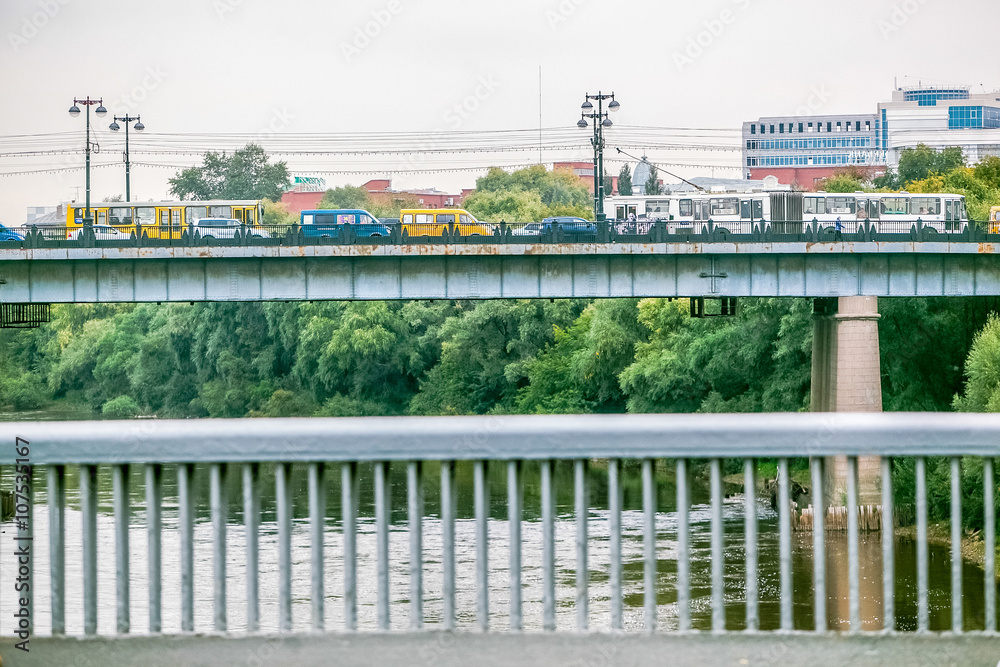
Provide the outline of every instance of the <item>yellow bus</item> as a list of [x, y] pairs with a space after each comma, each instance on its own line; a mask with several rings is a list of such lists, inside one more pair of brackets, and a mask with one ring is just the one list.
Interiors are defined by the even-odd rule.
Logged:
[[994, 206], [990, 208], [989, 219], [989, 223], [988, 227], [989, 233], [1000, 233], [1000, 206]]
[[458, 230], [461, 236], [490, 236], [494, 234], [495, 226], [489, 223], [483, 223], [476, 220], [474, 216], [462, 209], [403, 209], [400, 214], [400, 224], [408, 236], [441, 236], [452, 229]]
[[[235, 219], [248, 225], [259, 225], [263, 217], [263, 202], [258, 200], [216, 200], [208, 201], [113, 202], [101, 202], [90, 207], [94, 225], [110, 225], [129, 235], [138, 223], [149, 238], [166, 238], [179, 239], [188, 225], [194, 223], [203, 218], [220, 218]], [[67, 207], [66, 238], [83, 225], [86, 207], [75, 203]]]

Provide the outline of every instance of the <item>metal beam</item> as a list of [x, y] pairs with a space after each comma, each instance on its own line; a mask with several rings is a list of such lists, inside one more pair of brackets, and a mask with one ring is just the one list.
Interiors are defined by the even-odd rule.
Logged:
[[[0, 441], [20, 436], [31, 441], [33, 464], [115, 464], [278, 461], [297, 462], [452, 460], [524, 460], [612, 458], [686, 458], [783, 457], [844, 455], [923, 456], [1000, 456], [1000, 414], [934, 413], [791, 413], [781, 414], [643, 415], [584, 415], [274, 419], [152, 420], [66, 422], [13, 422], [0, 424]], [[16, 452], [0, 448], [0, 465], [13, 464]]]
[[795, 243], [736, 243], [364, 246], [173, 248], [128, 248], [0, 250], [0, 303], [36, 303], [436, 299], [770, 296], [805, 297], [862, 296], [951, 296], [1000, 295], [1000, 248], [980, 243]]

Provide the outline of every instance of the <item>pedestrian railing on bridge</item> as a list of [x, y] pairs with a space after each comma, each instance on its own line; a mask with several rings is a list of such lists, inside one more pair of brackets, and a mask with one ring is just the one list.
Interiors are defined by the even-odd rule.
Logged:
[[[161, 633], [164, 471], [176, 468], [180, 573], [181, 631], [227, 632], [227, 563], [227, 473], [241, 476], [246, 549], [236, 557], [246, 563], [246, 629], [252, 634], [260, 629], [260, 466], [274, 466], [277, 537], [277, 629], [293, 630], [293, 568], [308, 568], [311, 629], [353, 633], [358, 630], [359, 534], [359, 469], [373, 469], [377, 630], [391, 630], [391, 615], [405, 612], [411, 631], [456, 629], [456, 545], [456, 510], [456, 462], [471, 462], [474, 494], [475, 627], [486, 632], [499, 613], [490, 604], [490, 496], [488, 466], [505, 467], [506, 493], [509, 599], [503, 625], [512, 633], [523, 629], [589, 631], [591, 591], [590, 571], [607, 567], [610, 597], [605, 628], [623, 630], [622, 492], [637, 470], [642, 494], [642, 627], [649, 633], [658, 630], [658, 596], [664, 595], [658, 574], [656, 461], [671, 458], [676, 464], [676, 590], [676, 630], [691, 630], [690, 467], [706, 462], [709, 471], [711, 631], [722, 634], [727, 628], [725, 596], [735, 583], [724, 575], [724, 548], [735, 536], [723, 534], [723, 460], [740, 459], [745, 489], [757, 489], [758, 459], [777, 459], [780, 631], [793, 631], [792, 549], [792, 500], [789, 494], [789, 460], [808, 457], [814, 507], [825, 505], [824, 457], [847, 456], [848, 577], [849, 633], [861, 632], [857, 458], [881, 456], [883, 516], [893, 517], [892, 458], [915, 457], [918, 634], [928, 632], [928, 517], [927, 456], [951, 458], [951, 634], [963, 632], [960, 471], [964, 461], [982, 457], [985, 572], [983, 627], [988, 635], [996, 632], [994, 457], [1000, 456], [1000, 416], [942, 414], [813, 414], [520, 416], [13, 423], [0, 425], [4, 439], [28, 441], [35, 479], [47, 474], [51, 631], [56, 637], [66, 633], [66, 606], [82, 603], [84, 635], [98, 634], [97, 559], [112, 556], [98, 552], [98, 467], [110, 466], [113, 488], [117, 621], [114, 636], [120, 637], [141, 624], [130, 616], [129, 466], [144, 466], [148, 577], [148, 631]], [[556, 551], [555, 463], [569, 460], [574, 472], [575, 575], [575, 627], [557, 627], [557, 584]], [[527, 463], [539, 470], [541, 541], [541, 628], [525, 627], [522, 615], [524, 475]], [[195, 464], [207, 464], [213, 545], [213, 612], [211, 627], [195, 627], [194, 528], [197, 514], [194, 493]], [[389, 470], [399, 465], [407, 471], [409, 597], [405, 605], [390, 604], [390, 508]], [[425, 465], [440, 462], [440, 548], [430, 558], [441, 563], [439, 622], [424, 623], [425, 571], [430, 547], [424, 542], [424, 505]], [[761, 629], [758, 506], [756, 493], [744, 494], [744, 534], [736, 538], [744, 552], [745, 619], [739, 624], [751, 632]], [[78, 465], [82, 539], [82, 601], [66, 595], [66, 467]], [[294, 466], [307, 468], [310, 563], [292, 565], [293, 501], [290, 475]], [[606, 469], [608, 561], [598, 564], [589, 548], [594, 471]], [[896, 631], [894, 534], [882, 531], [883, 629]], [[332, 553], [324, 547], [326, 479], [340, 479], [342, 552]], [[331, 583], [324, 575], [327, 559], [342, 559], [343, 626], [329, 627], [325, 604]], [[813, 558], [814, 632], [828, 632], [826, 558]], [[823, 511], [819, 511], [811, 537], [816, 555], [826, 553]], [[17, 464], [13, 447], [0, 449], [1, 465]], [[0, 619], [0, 635], [11, 636], [10, 616]]]
[[[389, 223], [372, 232], [372, 226], [343, 225], [325, 234], [305, 234], [300, 224], [278, 224], [242, 225], [226, 229], [224, 234], [195, 226], [162, 228], [157, 226], [119, 225], [94, 228], [48, 226], [34, 226], [15, 230], [20, 239], [0, 240], [0, 248], [40, 249], [45, 248], [141, 247], [145, 248], [222, 246], [227, 247], [340, 245], [359, 246], [395, 245], [492, 244], [516, 245], [525, 244], [707, 243], [728, 242], [758, 243], [833, 242], [1000, 242], [1000, 234], [986, 230], [985, 224], [912, 220], [848, 220], [839, 224], [814, 220], [772, 222], [752, 220], [718, 222], [708, 220], [686, 225], [665, 221], [607, 221], [592, 223], [585, 228], [535, 223], [486, 223], [474, 225], [451, 224], [439, 235], [409, 235], [403, 225]], [[483, 226], [493, 229], [493, 234], [482, 234]]]

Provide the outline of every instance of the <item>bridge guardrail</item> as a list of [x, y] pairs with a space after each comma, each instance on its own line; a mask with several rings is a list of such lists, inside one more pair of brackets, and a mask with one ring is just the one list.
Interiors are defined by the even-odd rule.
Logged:
[[[162, 230], [157, 227], [115, 226], [120, 234], [115, 237], [88, 229], [47, 226], [16, 230], [24, 236], [23, 240], [0, 241], [0, 248], [154, 247], [361, 245], [466, 244], [670, 243], [755, 242], [922, 242], [1000, 242], [1000, 233], [991, 233], [975, 222], [960, 231], [947, 229], [952, 223], [909, 221], [846, 220], [837, 230], [835, 223], [813, 221], [791, 221], [768, 223], [763, 220], [719, 223], [709, 220], [688, 226], [670, 222], [634, 222], [608, 221], [583, 229], [536, 223], [483, 223], [473, 226], [457, 224], [442, 229], [440, 234], [412, 236], [399, 224], [353, 226], [344, 224], [336, 235], [306, 236], [299, 225], [242, 225], [223, 236], [192, 226]], [[69, 238], [70, 232], [79, 232], [76, 238]], [[492, 229], [492, 234], [484, 234], [484, 228]]]
[[[50, 511], [50, 574], [53, 635], [65, 634], [65, 489], [67, 466], [80, 466], [84, 634], [97, 635], [97, 468], [110, 465], [112, 475], [116, 553], [117, 634], [130, 632], [128, 524], [130, 520], [128, 465], [144, 465], [149, 578], [149, 632], [160, 632], [163, 590], [160, 578], [164, 468], [176, 467], [179, 516], [181, 631], [196, 631], [194, 616], [193, 533], [196, 511], [193, 489], [194, 463], [208, 463], [214, 575], [212, 631], [226, 631], [226, 474], [236, 467], [243, 480], [247, 626], [251, 634], [259, 629], [259, 465], [274, 464], [277, 519], [279, 629], [292, 630], [292, 466], [305, 466], [308, 472], [311, 627], [325, 630], [325, 481], [332, 468], [341, 479], [345, 631], [358, 630], [358, 578], [359, 463], [373, 463], [378, 630], [390, 630], [390, 465], [406, 466], [409, 555], [409, 623], [412, 630], [430, 629], [424, 622], [423, 465], [440, 461], [443, 613], [437, 628], [456, 629], [455, 461], [472, 461], [474, 481], [476, 628], [489, 630], [489, 465], [505, 466], [509, 539], [510, 629], [522, 629], [523, 463], [533, 461], [540, 467], [542, 543], [542, 630], [556, 630], [556, 585], [554, 463], [569, 460], [574, 467], [576, 630], [588, 631], [589, 573], [594, 564], [587, 538], [590, 525], [588, 467], [593, 459], [607, 459], [610, 628], [623, 629], [622, 493], [626, 459], [641, 460], [644, 629], [652, 632], [658, 628], [657, 519], [654, 467], [656, 459], [676, 459], [678, 629], [691, 629], [690, 464], [707, 459], [710, 471], [712, 631], [726, 631], [722, 459], [741, 458], [745, 487], [755, 489], [759, 457], [778, 457], [780, 631], [792, 631], [792, 510], [789, 482], [789, 459], [808, 456], [814, 507], [825, 506], [824, 456], [846, 456], [850, 633], [861, 631], [857, 468], [859, 457], [881, 456], [883, 516], [893, 517], [892, 457], [916, 457], [917, 585], [917, 631], [928, 632], [928, 522], [926, 456], [951, 458], [951, 520], [952, 634], [963, 631], [960, 474], [963, 457], [983, 457], [986, 633], [996, 633], [994, 458], [1000, 456], [1000, 416], [934, 413], [856, 414], [787, 413], [731, 415], [601, 415], [210, 420], [0, 423], [0, 438], [30, 440], [32, 464], [46, 467]], [[760, 629], [757, 498], [753, 493], [744, 495], [744, 516], [746, 628]], [[884, 630], [896, 631], [893, 531], [883, 531]], [[815, 633], [827, 632], [826, 558], [813, 559]], [[817, 511], [813, 536], [815, 553], [825, 553], [824, 511]], [[0, 465], [19, 465], [14, 448], [0, 448]]]

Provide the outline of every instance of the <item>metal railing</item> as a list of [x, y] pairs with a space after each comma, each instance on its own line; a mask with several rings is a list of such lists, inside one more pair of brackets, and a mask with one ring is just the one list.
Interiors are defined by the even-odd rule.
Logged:
[[976, 223], [911, 220], [846, 220], [838, 227], [835, 222], [813, 220], [772, 222], [750, 220], [718, 222], [710, 220], [684, 224], [673, 221], [611, 221], [591, 223], [585, 226], [532, 223], [482, 223], [475, 225], [456, 224], [434, 229], [434, 234], [412, 235], [399, 223], [327, 226], [307, 229], [298, 224], [286, 225], [258, 224], [219, 229], [195, 227], [115, 226], [116, 232], [49, 226], [15, 230], [21, 239], [0, 240], [0, 248], [154, 247], [364, 245], [465, 244], [676, 243], [751, 242], [1000, 242], [1000, 233], [990, 233]]
[[[539, 466], [541, 507], [542, 630], [557, 629], [554, 462], [571, 460], [574, 472], [576, 630], [588, 631], [589, 572], [596, 563], [588, 548], [590, 493], [587, 470], [595, 459], [607, 460], [610, 629], [623, 629], [622, 492], [628, 459], [641, 461], [643, 628], [656, 631], [658, 606], [656, 459], [676, 459], [677, 568], [676, 591], [679, 631], [691, 630], [690, 466], [707, 460], [710, 480], [711, 630], [726, 630], [722, 460], [741, 459], [745, 489], [757, 489], [758, 457], [777, 458], [780, 631], [793, 630], [792, 537], [789, 460], [808, 457], [814, 507], [824, 507], [824, 456], [847, 456], [847, 482], [850, 633], [860, 632], [857, 457], [881, 456], [883, 515], [893, 517], [892, 457], [916, 457], [917, 631], [928, 632], [928, 498], [926, 456], [951, 458], [951, 521], [952, 633], [963, 631], [960, 472], [963, 457], [982, 457], [985, 559], [985, 632], [996, 633], [994, 457], [1000, 456], [1000, 416], [938, 413], [737, 415], [607, 415], [84, 422], [0, 423], [0, 440], [30, 442], [30, 463], [47, 469], [52, 633], [66, 633], [66, 466], [79, 466], [84, 634], [96, 635], [98, 614], [97, 569], [98, 466], [110, 466], [113, 491], [117, 616], [116, 633], [130, 633], [129, 543], [130, 501], [128, 465], [144, 465], [150, 632], [161, 632], [163, 593], [161, 571], [165, 467], [176, 466], [182, 631], [209, 630], [195, 627], [193, 536], [196, 512], [193, 488], [194, 463], [208, 463], [213, 557], [213, 631], [227, 631], [227, 526], [226, 469], [241, 470], [245, 540], [247, 631], [260, 629], [259, 588], [260, 465], [274, 464], [278, 562], [278, 629], [292, 630], [292, 466], [307, 467], [311, 628], [326, 628], [324, 562], [334, 556], [324, 551], [326, 476], [337, 465], [342, 497], [344, 631], [358, 630], [358, 568], [359, 464], [373, 465], [377, 628], [390, 630], [390, 465], [406, 466], [409, 557], [409, 628], [424, 629], [424, 463], [440, 461], [440, 498], [442, 597], [441, 629], [456, 628], [456, 461], [473, 462], [476, 627], [489, 630], [489, 465], [505, 465], [509, 543], [509, 628], [522, 630], [523, 464]], [[755, 492], [744, 495], [746, 629], [759, 630], [758, 506]], [[893, 530], [883, 530], [884, 630], [896, 630]], [[814, 558], [815, 632], [827, 632], [826, 558]], [[825, 554], [824, 511], [817, 511], [812, 537], [815, 554]], [[0, 448], [0, 465], [24, 465], [14, 447]]]

